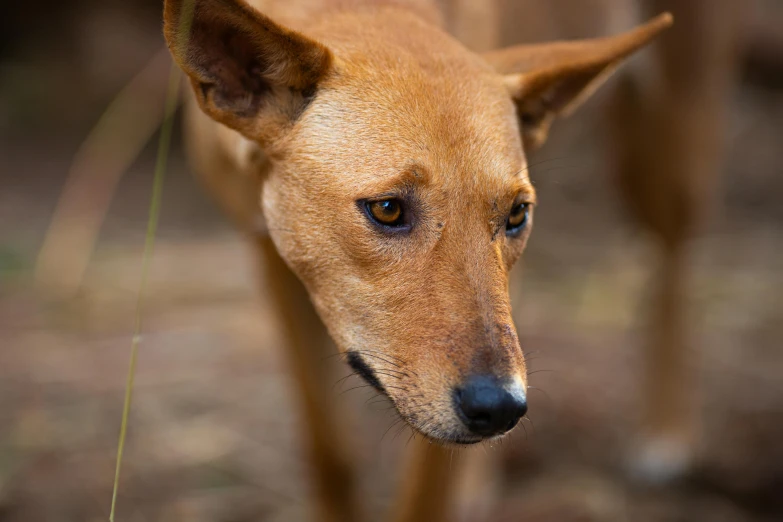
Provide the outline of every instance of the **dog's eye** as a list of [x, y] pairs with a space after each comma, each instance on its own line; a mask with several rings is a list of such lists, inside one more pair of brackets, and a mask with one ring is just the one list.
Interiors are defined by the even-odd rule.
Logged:
[[506, 227], [506, 233], [509, 235], [514, 235], [520, 232], [527, 224], [529, 213], [529, 204], [524, 202], [520, 203], [516, 203], [512, 209], [507, 220]]
[[405, 225], [405, 222], [402, 202], [396, 199], [386, 199], [384, 200], [370, 201], [366, 203], [368, 213], [373, 220], [379, 224], [389, 227], [400, 227]]

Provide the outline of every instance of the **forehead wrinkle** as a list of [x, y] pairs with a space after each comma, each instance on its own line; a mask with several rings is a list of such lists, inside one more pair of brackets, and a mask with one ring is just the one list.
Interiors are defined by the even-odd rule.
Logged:
[[430, 186], [433, 178], [429, 170], [417, 163], [402, 168], [398, 171], [390, 174], [380, 174], [376, 183], [374, 183], [373, 190], [383, 192], [391, 192], [396, 190], [408, 188], [425, 187]]

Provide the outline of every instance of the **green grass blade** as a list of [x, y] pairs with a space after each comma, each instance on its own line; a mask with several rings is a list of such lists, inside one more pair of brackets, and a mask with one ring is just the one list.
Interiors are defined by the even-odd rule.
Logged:
[[173, 65], [171, 71], [165, 109], [164, 121], [161, 129], [156, 162], [143, 257], [142, 271], [135, 312], [134, 330], [131, 347], [131, 354], [128, 372], [119, 438], [110, 514], [109, 521], [114, 522], [122, 460], [124, 450], [136, 368], [142, 328], [142, 310], [153, 252], [161, 205], [163, 184], [167, 165], [173, 127], [174, 117], [177, 108], [181, 74], [177, 66]]

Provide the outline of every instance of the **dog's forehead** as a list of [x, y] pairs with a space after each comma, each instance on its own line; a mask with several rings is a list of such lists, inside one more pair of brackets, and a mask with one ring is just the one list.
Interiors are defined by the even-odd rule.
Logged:
[[311, 125], [311, 137], [340, 157], [355, 172], [381, 178], [397, 175], [400, 170], [417, 164], [425, 167], [434, 178], [457, 171], [470, 172], [475, 179], [506, 184], [509, 178], [520, 173], [525, 163], [515, 109], [501, 79], [475, 56], [462, 48], [446, 48], [441, 54], [431, 53], [420, 56], [401, 46], [390, 46], [384, 50], [338, 55], [336, 71], [325, 83], [305, 118]]

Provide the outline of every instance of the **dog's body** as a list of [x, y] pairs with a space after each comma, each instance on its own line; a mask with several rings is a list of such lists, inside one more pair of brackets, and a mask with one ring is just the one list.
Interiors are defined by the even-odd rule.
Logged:
[[[340, 414], [329, 397], [334, 378], [321, 363], [331, 347], [321, 322], [314, 312], [307, 292], [281, 259], [269, 235], [268, 225], [258, 201], [262, 183], [270, 166], [267, 157], [254, 142], [226, 126], [218, 125], [203, 112], [191, 95], [186, 108], [186, 144], [190, 161], [199, 177], [224, 210], [258, 247], [265, 286], [263, 293], [273, 301], [288, 344], [285, 348], [294, 378], [300, 387], [300, 397], [307, 425], [307, 440], [313, 467], [319, 519], [337, 522], [350, 522], [361, 519], [353, 485], [353, 467], [340, 424]], [[450, 494], [456, 485], [451, 470], [457, 469], [451, 454], [414, 439], [404, 491], [393, 518], [402, 521], [438, 521], [447, 516]], [[320, 12], [351, 4], [360, 5], [367, 2], [339, 2], [307, 1], [294, 4], [271, 1], [256, 1], [254, 6], [280, 23], [304, 31]], [[384, 17], [371, 16], [377, 27], [367, 27], [367, 38], [380, 31], [398, 31], [396, 37], [402, 40], [408, 38], [405, 25], [425, 20], [436, 27], [442, 27], [448, 14], [434, 3], [410, 1], [407, 6], [413, 11], [391, 7], [391, 13], [406, 17], [396, 25]], [[472, 47], [487, 49], [493, 47], [497, 28], [493, 26], [492, 13], [487, 13], [486, 33], [473, 40]], [[398, 370], [395, 356], [374, 356], [371, 350], [366, 356], [385, 367], [377, 371], [393, 377]], [[350, 10], [342, 24], [365, 25], [367, 20], [353, 19]], [[465, 11], [454, 10], [453, 20]], [[426, 52], [427, 44], [422, 42], [422, 52]], [[521, 162], [512, 169], [521, 170]], [[387, 2], [399, 5], [406, 2]]]
[[652, 242], [657, 256], [651, 263], [657, 271], [653, 280], [648, 335], [645, 340], [640, 439], [632, 455], [634, 470], [648, 479], [667, 480], [686, 472], [694, 456], [699, 436], [699, 415], [695, 393], [691, 337], [688, 326], [687, 300], [692, 240], [698, 235], [714, 199], [725, 146], [726, 116], [738, 61], [738, 46], [745, 5], [734, 0], [646, 0], [642, 3], [648, 13], [670, 8], [678, 21], [666, 37], [651, 47], [648, 59], [626, 73], [610, 103], [610, 119], [613, 124], [614, 181], [627, 208]]
[[[340, 0], [254, 1], [251, 8], [234, 0], [195, 0], [195, 11], [188, 11], [188, 0], [166, 0], [166, 36], [175, 58], [194, 86], [185, 126], [190, 160], [211, 194], [257, 246], [265, 282], [264, 294], [273, 300], [286, 336], [290, 367], [300, 388], [321, 519], [336, 522], [360, 520], [353, 492], [351, 466], [334, 408], [327, 399], [331, 382], [320, 364], [328, 338], [321, 322], [358, 374], [391, 399], [402, 417], [426, 439], [441, 443], [473, 443], [505, 433], [525, 414], [527, 378], [524, 359], [511, 317], [508, 289], [510, 268], [523, 251], [532, 222], [535, 193], [527, 175], [526, 154], [543, 144], [552, 120], [573, 110], [626, 57], [671, 23], [666, 16], [621, 36], [600, 40], [509, 48], [478, 56], [446, 34], [448, 29], [476, 52], [493, 48], [499, 37], [495, 2], [388, 0]], [[645, 226], [659, 233], [667, 247], [660, 319], [662, 331], [651, 367], [656, 380], [667, 370], [681, 372], [682, 361], [670, 361], [679, 344], [679, 274], [671, 274], [688, 233], [666, 232], [647, 216], [662, 214], [654, 198], [683, 195], [677, 179], [648, 189], [625, 191], [633, 208], [642, 210]], [[424, 442], [415, 443], [410, 471], [395, 516], [401, 522], [443, 520], [457, 475], [449, 472], [450, 451]], [[652, 436], [679, 431], [684, 416], [660, 416], [659, 410], [674, 407], [684, 379], [678, 372], [660, 399], [655, 389], [648, 392]], [[626, 143], [621, 170], [629, 181], [640, 157], [653, 148]], [[666, 104], [684, 77], [665, 73], [653, 102]], [[671, 149], [654, 171], [676, 161], [690, 168], [687, 149]], [[627, 138], [648, 139], [642, 130]], [[664, 66], [674, 59], [662, 51]]]

